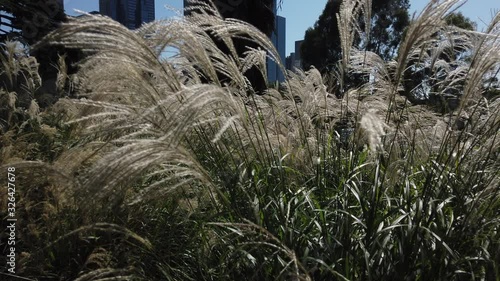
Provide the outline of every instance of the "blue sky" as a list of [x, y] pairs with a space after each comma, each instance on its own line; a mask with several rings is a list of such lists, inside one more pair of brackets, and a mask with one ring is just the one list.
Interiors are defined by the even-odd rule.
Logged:
[[[294, 41], [303, 39], [306, 30], [314, 24], [323, 10], [327, 0], [284, 0], [282, 7], [278, 14], [287, 18], [287, 31], [286, 38], [287, 42], [286, 51], [287, 55], [294, 50]], [[494, 11], [500, 11], [500, 0], [469, 0], [460, 10], [468, 17], [477, 23], [479, 31], [485, 27], [484, 22], [488, 23], [492, 17]], [[178, 10], [182, 9], [183, 4], [183, 0], [155, 0], [156, 10], [156, 18], [159, 19], [174, 16], [175, 13], [165, 8], [166, 5]], [[75, 14], [71, 11], [77, 9], [90, 12], [98, 10], [98, 0], [64, 0], [66, 12], [70, 14]], [[421, 11], [429, 1], [426, 0], [410, 0], [412, 13]]]

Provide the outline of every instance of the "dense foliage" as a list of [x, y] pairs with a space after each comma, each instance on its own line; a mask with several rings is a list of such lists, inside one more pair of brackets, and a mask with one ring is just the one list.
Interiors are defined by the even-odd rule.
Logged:
[[36, 42], [60, 25], [61, 22], [66, 21], [66, 16], [63, 8], [62, 1], [52, 0], [46, 0], [42, 1], [36, 0], [2, 0], [0, 3], [0, 41], [4, 41], [8, 39], [12, 40], [16, 39], [21, 41], [26, 44], [32, 44]]
[[[43, 108], [54, 103], [63, 92], [58, 92], [58, 72], [57, 66], [60, 62], [61, 57], [65, 59], [66, 74], [73, 75], [76, 71], [75, 63], [83, 58], [81, 52], [65, 48], [64, 46], [54, 47], [39, 48], [35, 50], [31, 47], [42, 39], [42, 38], [68, 20], [68, 18], [64, 12], [63, 0], [2, 0], [0, 3], [0, 40], [3, 49], [6, 48], [5, 42], [17, 42], [18, 45], [23, 46], [24, 55], [30, 55], [31, 64], [36, 57], [36, 67], [40, 70], [38, 74], [41, 84], [34, 88], [30, 88], [32, 98], [36, 98], [38, 104]], [[4, 72], [0, 74], [0, 83], [5, 83], [3, 79], [9, 72]], [[5, 52], [11, 55], [20, 55], [16, 52]], [[24, 78], [19, 76], [18, 81]]]
[[[316, 69], [291, 74], [279, 88], [267, 88], [264, 95], [247, 95], [251, 83], [243, 74], [253, 66], [264, 74], [266, 55], [278, 56], [265, 33], [244, 22], [220, 18], [215, 10], [191, 14], [184, 19], [153, 22], [133, 32], [107, 18], [93, 15], [69, 22], [43, 39], [37, 47], [58, 46], [81, 49], [89, 58], [81, 63], [74, 89], [79, 99], [63, 98], [40, 113], [33, 96], [22, 90], [38, 87], [36, 69], [24, 66], [34, 60], [9, 43], [0, 54], [7, 80], [18, 82], [0, 85], [0, 115], [3, 130], [0, 139], [0, 169], [16, 168], [17, 276], [40, 280], [453, 280], [477, 280], [494, 281], [500, 279], [500, 91], [491, 91], [500, 66], [500, 12], [484, 33], [446, 27], [446, 18], [459, 0], [432, 1], [417, 19], [411, 23], [399, 48], [397, 61], [386, 61], [375, 53], [356, 48], [355, 38], [370, 34], [356, 27], [371, 1], [347, 1], [339, 7], [342, 54], [335, 78], [345, 91], [341, 99], [326, 91], [322, 75]], [[432, 67], [433, 94], [440, 96], [459, 90], [461, 95], [457, 106], [440, 112], [425, 104], [412, 104], [400, 89], [415, 62], [430, 61], [451, 72], [444, 75]], [[234, 50], [233, 37], [249, 38], [262, 49], [250, 49], [240, 56], [226, 54], [225, 49]], [[467, 48], [467, 62], [455, 70], [448, 53], [456, 41]], [[361, 85], [349, 87], [348, 72], [372, 76]], [[6, 224], [6, 193], [1, 189], [0, 202], [1, 223]], [[68, 76], [62, 59], [58, 68], [61, 85], [67, 85]], [[174, 47], [180, 51], [175, 57], [161, 57], [163, 50]], [[5, 256], [7, 236], [2, 233], [0, 247]], [[1, 185], [6, 186], [7, 177], [0, 177]], [[222, 82], [218, 73], [228, 73]]]
[[[374, 0], [368, 5], [364, 4], [364, 14], [360, 16], [357, 28], [364, 30], [368, 27], [370, 32], [354, 38], [354, 44], [360, 48], [365, 50], [374, 52], [386, 60], [393, 58], [398, 47], [402, 39], [404, 32], [410, 21], [408, 12], [409, 6], [409, 0]], [[308, 29], [305, 34], [304, 41], [301, 48], [302, 63], [305, 70], [312, 66], [324, 73], [330, 71], [335, 67], [342, 56], [341, 51], [342, 51], [340, 30], [344, 28], [340, 22], [337, 15], [340, 11], [342, 0], [332, 0], [327, 2], [325, 7], [314, 27]]]
[[476, 29], [476, 23], [470, 19], [466, 17], [460, 12], [455, 12], [457, 13], [452, 13], [445, 18], [446, 24], [450, 26], [454, 26], [463, 29], [472, 31]]

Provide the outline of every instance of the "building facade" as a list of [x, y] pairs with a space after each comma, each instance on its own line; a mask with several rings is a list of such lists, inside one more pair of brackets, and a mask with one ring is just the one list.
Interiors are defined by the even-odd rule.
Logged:
[[119, 22], [125, 26], [130, 29], [134, 29], [139, 28], [142, 24], [154, 21], [155, 17], [155, 0], [99, 0], [99, 9], [101, 14], [108, 16], [113, 19]]
[[[275, 11], [275, 30], [271, 36], [271, 40], [277, 51], [278, 52], [280, 61], [284, 64], [286, 60], [286, 18], [276, 15], [276, 9]], [[283, 82], [285, 79], [285, 75], [276, 62], [268, 58], [267, 62], [268, 74], [268, 81], [272, 83], [279, 82]]]
[[300, 41], [295, 41], [294, 52], [291, 52], [289, 56], [286, 59], [286, 68], [293, 71], [295, 69], [302, 69], [301, 51], [301, 47], [304, 40], [298, 40]]

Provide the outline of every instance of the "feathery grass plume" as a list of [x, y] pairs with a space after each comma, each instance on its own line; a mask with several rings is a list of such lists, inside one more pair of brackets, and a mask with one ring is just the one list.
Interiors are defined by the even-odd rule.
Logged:
[[[397, 86], [404, 71], [415, 71], [416, 68], [429, 69], [430, 75], [423, 78], [407, 97], [411, 102], [415, 102], [415, 97], [421, 96], [420, 99], [435, 99], [438, 110], [453, 111], [457, 107], [452, 103], [456, 100], [469, 103], [473, 101], [459, 92], [465, 93], [470, 82], [475, 83], [476, 90], [480, 91], [480, 82], [486, 71], [490, 71], [496, 62], [482, 68], [476, 79], [469, 80], [474, 63], [470, 64], [464, 63], [462, 59], [457, 58], [457, 54], [463, 54], [477, 49], [478, 43], [476, 38], [481, 38], [474, 33], [450, 27], [444, 28], [441, 20], [448, 10], [452, 8], [456, 1], [446, 1], [442, 3], [436, 1], [430, 4], [414, 22], [410, 28], [411, 32], [401, 47], [398, 61], [399, 69], [395, 73], [394, 82]], [[394, 103], [395, 95], [391, 95], [386, 121], [402, 119], [406, 113], [404, 113], [406, 106], [401, 107]], [[446, 122], [451, 125], [460, 123], [459, 116], [463, 115], [460, 107], [457, 114], [453, 114], [450, 120]], [[390, 93], [396, 94], [398, 87], [393, 87]], [[423, 24], [427, 25], [419, 29], [418, 25]], [[437, 5], [433, 12], [429, 9]], [[429, 46], [437, 47], [429, 50]], [[408, 41], [414, 35], [413, 41]], [[493, 55], [493, 61], [498, 61]], [[444, 137], [445, 143], [448, 137]], [[403, 56], [407, 59], [402, 60]]]
[[57, 92], [59, 93], [63, 93], [67, 82], [68, 82], [69, 78], [68, 71], [68, 67], [66, 63], [66, 55], [58, 55], [58, 62], [56, 66], [54, 67], [56, 67], [58, 71], [56, 80], [56, 84]]
[[2, 132], [6, 131], [8, 128], [12, 126], [12, 119], [13, 115], [16, 110], [17, 93], [13, 92], [7, 92], [2, 89], [0, 89], [0, 104], [3, 104], [0, 108], [0, 127]]
[[[201, 6], [195, 6], [192, 8], [203, 13], [192, 13], [193, 17], [192, 19], [197, 25], [204, 26], [207, 24], [211, 25], [210, 31], [212, 32], [215, 37], [223, 41], [229, 48], [231, 54], [236, 60], [237, 58], [236, 50], [232, 42], [232, 38], [242, 38], [256, 43], [269, 53], [270, 59], [276, 61], [283, 72], [283, 73], [287, 73], [274, 46], [267, 36], [256, 28], [246, 22], [235, 19], [230, 19], [214, 21], [214, 19], [222, 19], [222, 17], [219, 13], [213, 2], [209, 1], [209, 5], [196, 1], [192, 1], [192, 2]], [[210, 15], [215, 15], [215, 18]], [[210, 8], [206, 8], [208, 5]]]
[[39, 117], [40, 109], [38, 103], [37, 104], [36, 100], [32, 100], [29, 107], [27, 111], [30, 118], [34, 119], [38, 117]]
[[[179, 50], [179, 54], [188, 65], [180, 64], [181, 69], [185, 66], [191, 73], [192, 65], [196, 60], [198, 63], [194, 69], [200, 73], [194, 75], [194, 77], [200, 76], [219, 85], [226, 82], [229, 85], [245, 91], [251, 90], [251, 88], [243, 75], [245, 71], [242, 67], [248, 67], [248, 65], [244, 65], [238, 56], [232, 38], [242, 38], [255, 43], [260, 46], [265, 50], [269, 50], [270, 59], [279, 61], [279, 56], [267, 36], [252, 26], [244, 22], [233, 19], [223, 19], [213, 4], [194, 1], [193, 5], [190, 5], [188, 9], [191, 13], [181, 21], [169, 22], [168, 25], [180, 25], [180, 29], [158, 29], [158, 36], [153, 36], [158, 39], [159, 46], [171, 46]], [[263, 64], [254, 64], [265, 78], [265, 68]], [[217, 46], [220, 43], [230, 51], [227, 54]], [[189, 34], [180, 34], [177, 30], [185, 30], [189, 28]], [[222, 74], [223, 81], [219, 81], [218, 73]], [[283, 66], [280, 62], [278, 65], [285, 71]]]
[[[321, 75], [318, 70], [313, 68], [306, 72], [298, 70], [294, 73], [290, 73], [289, 83], [285, 86], [283, 94], [285, 97], [275, 103], [279, 109], [285, 109], [288, 117], [302, 118], [304, 123], [305, 129], [303, 133], [309, 135], [314, 135], [315, 131], [315, 124], [320, 124], [327, 119], [336, 115], [338, 107], [336, 99], [332, 99], [330, 94], [326, 90]], [[294, 130], [294, 126], [291, 124], [284, 127], [288, 130]], [[302, 117], [292, 115], [298, 115], [297, 112], [303, 115]]]
[[370, 40], [371, 29], [372, 23], [372, 1], [370, 0], [366, 0], [362, 3], [361, 8], [362, 6], [362, 11], [361, 13], [363, 17], [365, 29], [364, 31], [365, 35], [361, 37], [363, 37], [366, 41], [365, 46], [365, 49], [368, 44]]
[[[467, 102], [477, 100], [482, 98], [483, 79], [487, 74], [490, 71], [497, 68], [500, 64], [500, 40], [498, 37], [500, 33], [497, 29], [496, 33], [488, 33], [481, 36], [478, 43], [474, 46], [473, 51], [471, 65], [467, 75], [466, 83], [461, 101], [461, 106], [459, 111], [463, 110]], [[500, 16], [498, 16], [493, 19], [500, 22]], [[494, 22], [490, 24], [494, 26], [499, 23]], [[489, 28], [489, 32], [493, 32], [495, 30]]]
[[[453, 147], [460, 147], [460, 143], [464, 144], [471, 140], [475, 147], [481, 143], [480, 139], [485, 139], [491, 136], [495, 136], [496, 133], [491, 134], [491, 129], [499, 127], [495, 120], [497, 114], [484, 114], [484, 99], [482, 95], [484, 88], [484, 80], [490, 71], [496, 69], [500, 64], [500, 57], [497, 55], [500, 50], [500, 41], [497, 33], [494, 37], [493, 34], [480, 34], [476, 33], [477, 40], [473, 41], [471, 61], [469, 67], [465, 70], [461, 80], [464, 85], [458, 108], [455, 114], [450, 117], [450, 122], [454, 128], [460, 130], [456, 137], [450, 135], [449, 138], [453, 143]], [[480, 122], [474, 121], [485, 117], [494, 122], [488, 122], [480, 124]], [[445, 155], [449, 158], [456, 154], [451, 148]], [[467, 154], [473, 150], [466, 150], [462, 151]]]
[[77, 105], [67, 98], [60, 98], [57, 102], [52, 105], [51, 105], [50, 109], [46, 110], [47, 115], [48, 114], [53, 114], [59, 118], [64, 122], [75, 119], [77, 114], [81, 111], [81, 108], [78, 108]]
[[444, 17], [453, 9], [458, 9], [458, 3], [464, 1], [456, 0], [450, 0], [438, 1], [434, 0], [429, 2], [416, 19], [413, 20], [407, 32], [407, 35], [400, 46], [398, 58], [398, 67], [395, 73], [395, 81], [399, 82], [402, 74], [405, 70], [412, 53], [414, 49], [422, 47], [431, 36], [441, 29]]
[[367, 143], [369, 148], [373, 151], [382, 150], [383, 146], [382, 139], [386, 134], [387, 129], [389, 128], [380, 117], [375, 114], [376, 110], [372, 109], [363, 114], [359, 123], [360, 135], [356, 136], [362, 141], [363, 137], [367, 138]]
[[17, 100], [17, 94], [14, 92], [10, 92], [5, 94], [7, 102], [6, 103], [9, 107], [11, 109], [15, 109], [15, 105]]
[[[198, 180], [205, 187], [212, 185], [212, 180], [197, 161], [208, 153], [218, 153], [215, 149], [241, 155], [233, 156], [233, 162], [245, 160], [248, 166], [255, 160], [274, 166], [276, 149], [280, 141], [270, 130], [262, 116], [266, 103], [260, 98], [242, 98], [248, 83], [242, 79], [233, 79], [223, 88], [216, 75], [212, 76], [214, 85], [203, 85], [189, 81], [180, 84], [184, 75], [191, 76], [193, 81], [201, 81], [200, 76], [210, 73], [214, 65], [236, 77], [251, 63], [263, 64], [262, 60], [236, 59], [228, 56], [215, 49], [215, 44], [202, 44], [206, 51], [206, 57], [198, 58], [193, 53], [201, 53], [182, 40], [191, 36], [193, 41], [210, 42], [205, 32], [215, 19], [202, 14], [193, 19], [200, 21], [193, 23], [188, 21], [160, 27], [164, 33], [178, 34], [179, 38], [173, 44], [188, 55], [188, 59], [182, 60], [187, 66], [172, 64], [167, 60], [153, 62], [149, 54], [156, 50], [147, 39], [135, 35], [106, 19], [86, 17], [80, 22], [71, 22], [56, 33], [49, 35], [50, 40], [75, 47], [79, 46], [94, 55], [83, 64], [81, 77], [91, 86], [90, 100], [82, 100], [77, 103], [98, 109], [90, 111], [74, 122], [87, 122], [87, 132], [93, 134], [97, 140], [107, 141], [117, 147], [97, 161], [83, 179], [81, 191], [89, 196], [82, 196], [84, 202], [90, 196], [94, 199], [111, 199], [111, 203], [131, 187], [131, 180], [143, 176], [144, 172], [149, 172], [149, 177], [158, 179], [141, 190], [140, 195], [134, 195], [130, 202], [151, 198], [155, 195], [162, 194], [182, 185]], [[243, 31], [252, 34], [253, 29], [242, 23], [230, 21], [219, 24], [218, 36], [237, 36]], [[310, 89], [322, 95], [321, 100], [327, 100], [319, 74], [307, 84]], [[298, 128], [295, 124], [309, 122], [308, 118], [299, 115], [296, 108], [287, 112], [299, 117], [299, 121], [293, 120], [287, 129]], [[312, 129], [306, 129], [292, 139], [303, 145], [303, 137], [307, 133], [307, 143], [313, 138]], [[206, 141], [199, 148], [195, 146], [197, 139], [217, 139], [212, 150]], [[125, 51], [114, 52], [116, 44], [127, 46]], [[314, 110], [314, 102], [307, 102], [306, 110]], [[185, 144], [199, 155], [193, 156], [191, 151], [183, 148]], [[266, 37], [264, 47], [272, 46]], [[137, 32], [146, 32], [153, 24]], [[223, 124], [224, 120], [240, 121]], [[229, 35], [221, 31], [229, 27]], [[208, 58], [206, 65], [199, 62]], [[227, 134], [218, 134], [227, 129]]]
[[25, 52], [25, 50], [20, 47], [21, 43], [14, 41], [8, 41], [0, 46], [0, 66], [1, 64], [0, 77], [1, 87], [8, 92], [17, 92], [20, 107], [28, 107], [29, 102], [34, 96], [36, 91], [41, 85], [41, 78], [38, 72], [38, 64], [35, 58], [28, 56]]
[[[389, 108], [394, 108], [393, 100], [396, 96], [403, 78], [404, 73], [409, 70], [409, 64], [413, 61], [420, 61], [422, 55], [426, 57], [428, 47], [434, 35], [439, 32], [444, 24], [444, 17], [461, 1], [457, 0], [447, 0], [445, 1], [431, 1], [411, 24], [408, 29], [407, 34], [402, 42], [398, 52], [398, 59], [395, 70], [394, 69], [393, 79], [395, 87], [392, 87], [390, 94]], [[390, 110], [387, 115], [387, 121], [392, 118], [394, 110]]]
[[[355, 36], [360, 33], [360, 30], [357, 21], [360, 14], [363, 10], [362, 6], [363, 7], [366, 3], [357, 0], [355, 1], [343, 1], [341, 4], [339, 14], [337, 14], [338, 27], [340, 35], [342, 54], [342, 66], [346, 70], [350, 60], [351, 48], [353, 47], [354, 41]], [[369, 0], [364, 2], [370, 2]], [[366, 26], [369, 27], [370, 25]]]
[[[58, 31], [47, 36], [41, 44], [52, 42], [82, 49], [92, 55], [82, 66], [83, 79], [92, 86], [89, 100], [79, 100], [79, 104], [95, 108], [73, 122], [86, 122], [87, 131], [104, 140], [109, 140], [117, 146], [116, 151], [98, 161], [85, 181], [85, 194], [97, 194], [97, 198], [113, 197], [118, 191], [129, 188], [130, 181], [150, 169], [157, 169], [171, 175], [154, 187], [168, 181], [176, 181], [176, 163], [184, 163], [186, 169], [178, 176], [178, 184], [190, 182], [189, 178], [207, 181], [205, 174], [190, 156], [190, 152], [183, 149], [181, 143], [194, 128], [220, 120], [239, 120], [235, 116], [245, 116], [245, 106], [233, 94], [240, 91], [242, 97], [249, 85], [240, 72], [251, 63], [263, 65], [262, 58], [242, 63], [239, 58], [227, 55], [217, 48], [209, 34], [226, 41], [235, 36], [243, 36], [255, 41], [265, 48], [271, 48], [272, 44], [267, 37], [248, 24], [232, 19], [225, 20], [205, 13], [197, 13], [181, 21], [150, 23], [134, 33], [107, 18], [90, 16], [66, 24]], [[191, 67], [178, 66], [158, 58], [158, 49], [170, 46], [180, 49], [180, 56], [185, 55]], [[181, 85], [181, 77], [186, 75], [190, 77], [209, 77], [214, 85], [199, 84]], [[223, 86], [217, 77], [216, 72], [227, 73], [232, 80]], [[256, 147], [261, 147], [267, 137], [261, 133]], [[146, 35], [156, 31], [151, 42]], [[117, 51], [115, 45], [126, 46]], [[227, 130], [227, 124], [217, 130]], [[162, 34], [169, 35], [160, 40]]]
[[20, 70], [20, 67], [15, 58], [19, 51], [17, 44], [17, 42], [9, 41], [2, 45], [0, 56], [0, 60], [2, 67], [1, 76], [6, 75], [8, 80], [8, 84], [1, 85], [4, 87], [6, 86], [10, 88], [14, 87], [15, 81], [17, 75]]
[[371, 51], [352, 50], [349, 65], [349, 72], [356, 74], [362, 74], [369, 77], [368, 82], [364, 85], [365, 89], [360, 93], [364, 96], [375, 95], [384, 95], [379, 91], [386, 91], [393, 86], [391, 73], [389, 67], [389, 65], [394, 61], [385, 62], [381, 57]]
[[240, 72], [244, 74], [245, 73], [253, 66], [256, 65], [258, 66], [258, 69], [261, 69], [261, 73], [265, 79], [266, 76], [267, 78], [267, 73], [266, 60], [267, 54], [264, 50], [251, 48], [245, 53], [245, 57], [241, 59], [241, 67]]
[[84, 265], [86, 269], [90, 269], [94, 268], [95, 269], [108, 267], [110, 265], [111, 261], [111, 256], [109, 252], [109, 251], [104, 248], [100, 247], [94, 249], [87, 259]]

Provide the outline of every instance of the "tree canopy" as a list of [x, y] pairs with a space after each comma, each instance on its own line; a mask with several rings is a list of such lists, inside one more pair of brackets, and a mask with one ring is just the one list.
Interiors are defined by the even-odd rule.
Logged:
[[[0, 41], [6, 45], [8, 41], [16, 41], [28, 46], [32, 46], [38, 42], [46, 35], [57, 28], [61, 23], [69, 20], [64, 12], [63, 0], [0, 0]], [[61, 54], [65, 54], [64, 59], [67, 69], [67, 74], [74, 74], [76, 71], [76, 62], [82, 58], [82, 54], [79, 50], [66, 48], [61, 46], [41, 46], [36, 49], [32, 48], [26, 48], [27, 52], [36, 59], [38, 66], [38, 71], [41, 78], [42, 84], [37, 86], [34, 93], [39, 105], [43, 108], [55, 101], [57, 96], [56, 82], [58, 74], [58, 69], [54, 66], [59, 64]]]
[[[341, 57], [341, 51], [339, 25], [336, 15], [339, 13], [342, 0], [329, 0], [314, 27], [308, 29], [305, 34], [304, 42], [302, 45], [301, 52], [303, 63], [303, 67], [306, 69], [313, 66], [324, 72], [330, 70], [337, 62]], [[393, 57], [405, 30], [410, 21], [408, 10], [410, 6], [408, 0], [375, 0], [372, 2], [371, 31], [369, 39], [366, 45], [367, 50], [373, 51], [385, 59]], [[360, 26], [363, 26], [362, 20], [360, 18]], [[358, 37], [356, 43], [361, 43]]]
[[0, 40], [4, 41], [8, 39], [12, 39], [20, 40], [28, 44], [32, 44], [36, 42], [51, 31], [55, 29], [59, 24], [67, 19], [63, 9], [62, 1], [54, 0], [46, 0], [42, 1], [36, 0], [2, 0], [0, 4]]
[[448, 15], [445, 19], [447, 25], [454, 26], [467, 30], [475, 30], [477, 26], [475, 22], [470, 19], [466, 17], [460, 12], [456, 12]]

